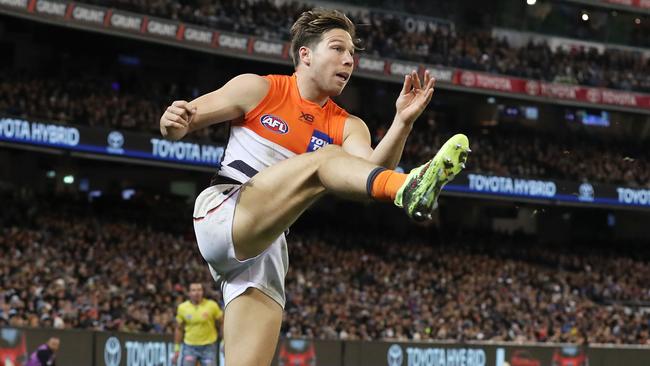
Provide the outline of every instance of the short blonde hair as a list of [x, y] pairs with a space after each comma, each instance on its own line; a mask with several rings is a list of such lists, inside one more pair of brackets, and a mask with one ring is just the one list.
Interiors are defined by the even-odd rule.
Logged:
[[354, 43], [356, 49], [359, 41], [356, 38], [356, 29], [354, 23], [343, 13], [337, 10], [326, 9], [322, 8], [315, 8], [315, 9], [303, 12], [290, 29], [291, 37], [291, 57], [296, 68], [300, 62], [299, 49], [304, 46], [313, 46], [319, 42], [322, 38], [323, 34], [332, 29], [343, 29], [349, 33]]

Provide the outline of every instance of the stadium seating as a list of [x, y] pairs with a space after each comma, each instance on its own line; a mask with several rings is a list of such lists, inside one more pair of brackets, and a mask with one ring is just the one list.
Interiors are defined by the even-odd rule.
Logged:
[[[537, 244], [533, 238], [520, 236], [465, 234], [428, 243], [421, 239], [371, 235], [367, 232], [336, 233], [322, 228], [290, 234], [289, 247], [292, 264], [287, 280], [287, 301], [285, 322], [281, 331], [285, 336], [324, 339], [409, 339], [581, 342], [645, 344], [649, 342], [647, 313], [642, 309], [650, 302], [647, 280], [650, 274], [648, 245], [599, 246], [595, 243], [565, 245]], [[29, 214], [19, 208], [36, 205], [37, 198], [27, 199], [4, 194], [2, 199], [22, 214], [8, 212], [1, 216], [0, 250], [5, 254], [0, 259], [0, 324], [27, 326], [172, 333], [174, 308], [182, 300], [188, 283], [197, 279], [209, 284], [212, 280], [191, 236], [114, 219], [118, 205], [92, 206], [70, 197], [52, 199]], [[220, 299], [210, 285], [207, 295]], [[147, 204], [140, 201], [138, 211], [146, 210]], [[64, 209], [57, 209], [57, 202], [67, 202]]]

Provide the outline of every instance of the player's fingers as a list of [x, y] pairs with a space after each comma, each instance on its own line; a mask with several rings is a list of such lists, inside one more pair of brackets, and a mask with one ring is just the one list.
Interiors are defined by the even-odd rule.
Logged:
[[426, 91], [425, 105], [426, 104], [427, 104], [431, 101], [434, 91], [434, 90], [435, 89], [431, 88]]
[[421, 84], [420, 79], [417, 73], [418, 72], [414, 70], [412, 73], [412, 74], [414, 89], [421, 89]]
[[430, 70], [425, 70], [424, 76], [423, 85], [428, 88], [431, 79], [431, 75], [429, 71]]
[[185, 105], [184, 109], [188, 116], [190, 116], [196, 112], [196, 108], [195, 106], [191, 106], [189, 103]]
[[172, 106], [182, 108], [186, 108], [188, 102], [183, 100], [177, 100], [172, 103]]
[[184, 115], [179, 115], [174, 113], [168, 112], [166, 112], [163, 116], [164, 120], [176, 123], [178, 123], [184, 126], [188, 124], [188, 122]]
[[410, 74], [405, 75], [405, 77], [402, 92], [402, 94], [406, 94], [409, 93], [412, 87], [412, 78]]
[[167, 120], [165, 120], [162, 125], [166, 128], [175, 128], [182, 129], [186, 127], [185, 125], [175, 122]]
[[425, 89], [426, 91], [430, 90], [434, 90], [436, 80], [434, 79], [436, 78], [431, 78], [425, 85]]
[[184, 108], [178, 107], [171, 105], [173, 106], [169, 106], [166, 111], [176, 115], [182, 115], [187, 112], [186, 111]]
[[197, 108], [194, 106], [190, 107], [189, 105], [187, 110], [188, 116], [188, 124], [191, 123], [195, 116], [197, 112]]

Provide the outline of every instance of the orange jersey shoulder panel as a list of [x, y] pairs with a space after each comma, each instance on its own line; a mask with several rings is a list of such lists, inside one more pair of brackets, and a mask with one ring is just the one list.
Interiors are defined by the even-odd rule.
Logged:
[[283, 147], [297, 154], [313, 151], [330, 143], [341, 145], [343, 141], [343, 132], [348, 113], [331, 100], [322, 107], [315, 103], [302, 99], [297, 86], [295, 74], [291, 76], [281, 75], [268, 75], [264, 78], [271, 84], [268, 93], [258, 105], [246, 115], [243, 121], [237, 124], [254, 132], [259, 136]]

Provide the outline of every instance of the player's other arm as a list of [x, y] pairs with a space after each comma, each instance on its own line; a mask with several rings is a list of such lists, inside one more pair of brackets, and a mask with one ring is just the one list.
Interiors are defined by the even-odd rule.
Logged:
[[399, 162], [408, 136], [416, 119], [420, 116], [432, 98], [435, 81], [427, 71], [424, 77], [424, 86], [420, 81], [419, 76], [414, 72], [405, 76], [403, 88], [396, 102], [396, 113], [393, 121], [385, 136], [373, 151], [371, 144], [370, 134], [366, 124], [358, 117], [350, 115], [346, 121], [344, 133], [343, 149], [350, 154], [358, 156], [378, 165], [391, 169], [395, 168]]
[[259, 104], [266, 95], [270, 86], [268, 81], [263, 77], [253, 74], [242, 74], [230, 80], [222, 87], [210, 93], [201, 96], [189, 102], [182, 100], [174, 101], [165, 111], [160, 119], [160, 130], [163, 137], [173, 140], [178, 140], [184, 137], [187, 133], [207, 127], [211, 125], [239, 118]]
[[347, 120], [344, 131], [344, 139], [342, 147], [347, 152], [352, 155], [360, 157], [373, 163], [393, 170], [399, 162], [405, 145], [406, 140], [410, 132], [411, 128], [394, 122], [382, 140], [374, 150], [371, 146], [371, 138], [369, 130], [366, 124], [360, 118], [350, 115]]
[[183, 341], [184, 336], [184, 332], [182, 320], [178, 320], [178, 316], [177, 315], [177, 320], [175, 325], [174, 336], [174, 354], [172, 358], [172, 364], [176, 364], [179, 356], [180, 346]]
[[177, 344], [181, 344], [183, 341], [184, 333], [183, 324], [179, 322], [177, 322], [175, 327], [174, 336], [174, 343]]

